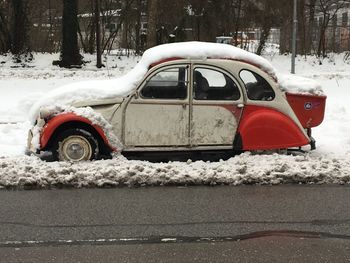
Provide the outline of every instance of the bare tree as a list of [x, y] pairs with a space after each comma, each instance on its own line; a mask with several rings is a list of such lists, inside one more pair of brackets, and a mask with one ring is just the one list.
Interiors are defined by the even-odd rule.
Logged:
[[93, 54], [95, 52], [96, 42], [96, 19], [95, 15], [93, 15], [95, 12], [95, 0], [87, 0], [89, 1], [82, 2], [79, 6], [79, 12], [78, 16], [79, 22], [78, 32], [80, 43], [82, 47], [84, 52], [87, 53]]
[[258, 46], [256, 52], [260, 56], [262, 52], [270, 35], [270, 32], [273, 26], [277, 24], [278, 16], [280, 15], [281, 3], [277, 1], [273, 0], [260, 0], [258, 1], [250, 1], [249, 5], [245, 6], [245, 19], [252, 21], [251, 26], [255, 27], [259, 27], [261, 32]]
[[96, 63], [97, 68], [101, 68], [103, 66], [102, 61], [101, 42], [101, 32], [100, 15], [101, 11], [100, 6], [100, 0], [95, 0], [95, 17], [96, 35], [96, 45], [97, 61], [97, 65]]
[[234, 42], [237, 47], [238, 43], [238, 33], [240, 29], [241, 25], [240, 21], [241, 21], [242, 4], [242, 0], [237, 0], [236, 6], [235, 10], [236, 9], [235, 15], [233, 16], [234, 18], [235, 27], [234, 34]]
[[297, 53], [300, 54], [305, 55], [306, 53], [306, 41], [307, 43], [306, 37], [307, 27], [306, 10], [306, 0], [298, 0], [297, 11], [298, 22], [297, 27]]
[[150, 48], [156, 45], [157, 45], [157, 37], [156, 33], [157, 29], [157, 25], [158, 7], [158, 0], [148, 0], [148, 20], [147, 39], [147, 48]]
[[339, 10], [345, 7], [350, 1], [348, 0], [319, 0], [316, 6], [317, 9], [320, 13], [322, 17], [321, 21], [319, 25], [320, 26], [319, 31], [319, 38], [317, 52], [317, 56], [320, 57], [325, 57], [326, 55], [326, 31], [329, 26], [330, 22], [337, 16]]
[[141, 52], [141, 48], [142, 50], [141, 43], [141, 33], [142, 35], [141, 28], [142, 10], [142, 0], [136, 0], [135, 13], [136, 11], [135, 18], [135, 52], [138, 56]]
[[82, 65], [82, 57], [79, 52], [77, 35], [78, 29], [78, 20], [77, 16], [78, 12], [78, 0], [63, 0], [63, 6], [62, 29], [63, 36], [62, 41], [61, 58], [58, 64], [61, 67], [78, 67]]
[[312, 46], [312, 38], [314, 30], [315, 20], [315, 10], [316, 0], [309, 0], [309, 3], [306, 4], [308, 19], [306, 27], [305, 46], [305, 54], [311, 54]]
[[25, 0], [12, 0], [13, 17], [12, 21], [12, 41], [11, 50], [12, 54], [17, 55], [17, 56], [25, 53], [29, 51], [28, 30], [28, 16], [27, 18], [28, 2]]
[[10, 3], [7, 1], [4, 1], [0, 2], [0, 53], [4, 53], [8, 52], [11, 48], [11, 44], [12, 40], [11, 39], [11, 35], [9, 21], [10, 7]]
[[[102, 51], [107, 50], [111, 50], [114, 44], [119, 37], [122, 30], [123, 26], [127, 26], [128, 23], [128, 27], [130, 30], [130, 25], [127, 21], [127, 16], [129, 16], [133, 6], [135, 0], [126, 0], [126, 5], [122, 5], [120, 9], [121, 10], [112, 10], [110, 7], [106, 6], [103, 8], [103, 12], [104, 16], [102, 20], [105, 21], [102, 27], [105, 28], [110, 23], [113, 18], [114, 14], [115, 16], [115, 11], [119, 11], [117, 12], [118, 17], [117, 22], [114, 28], [106, 39], [102, 38], [103, 46]], [[103, 31], [102, 35], [104, 36], [106, 35], [105, 31]]]

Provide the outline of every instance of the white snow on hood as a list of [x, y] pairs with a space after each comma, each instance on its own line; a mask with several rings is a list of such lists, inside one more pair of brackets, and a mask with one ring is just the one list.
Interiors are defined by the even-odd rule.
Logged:
[[151, 65], [165, 59], [174, 57], [195, 59], [216, 58], [226, 58], [246, 61], [257, 66], [272, 76], [276, 78], [276, 71], [269, 61], [262, 57], [233, 46], [215, 43], [197, 42], [184, 42], [180, 43], [174, 43], [157, 46], [147, 50], [142, 57], [139, 63], [127, 74], [119, 78], [104, 80], [86, 81], [69, 84], [50, 92], [38, 100], [33, 106], [30, 112], [30, 120], [35, 121], [41, 107], [50, 106], [60, 103], [62, 105], [71, 105], [77, 102], [104, 99], [111, 99], [117, 97], [123, 97], [129, 95], [137, 86], [143, 78]]

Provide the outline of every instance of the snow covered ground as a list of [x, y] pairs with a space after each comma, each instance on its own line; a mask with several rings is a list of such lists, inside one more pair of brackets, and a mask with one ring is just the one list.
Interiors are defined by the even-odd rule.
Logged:
[[[224, 184], [261, 183], [275, 184], [280, 183], [350, 183], [350, 65], [343, 62], [343, 54], [331, 56], [319, 65], [318, 59], [311, 57], [297, 57], [297, 75], [312, 78], [321, 83], [328, 97], [324, 122], [312, 132], [317, 142], [317, 151], [300, 156], [289, 156], [281, 154], [257, 155], [246, 153], [226, 161], [211, 163], [201, 162], [187, 162], [152, 163], [140, 161], [129, 161], [120, 156], [108, 161], [98, 161], [78, 164], [62, 163], [46, 163], [34, 157], [25, 156], [24, 151], [29, 124], [28, 117], [29, 109], [40, 96], [64, 84], [83, 80], [104, 79], [119, 76], [133, 68], [140, 59], [139, 57], [128, 57], [109, 56], [105, 61], [106, 67], [100, 70], [94, 67], [94, 57], [86, 55], [84, 60], [92, 60], [82, 69], [61, 69], [51, 65], [52, 61], [59, 58], [57, 54], [35, 54], [34, 61], [26, 67], [15, 67], [9, 56], [0, 56], [0, 187], [21, 186], [28, 185], [42, 187], [69, 185], [77, 187], [86, 186], [147, 185], [188, 184]], [[282, 73], [289, 73], [290, 57], [269, 52], [265, 57]]]

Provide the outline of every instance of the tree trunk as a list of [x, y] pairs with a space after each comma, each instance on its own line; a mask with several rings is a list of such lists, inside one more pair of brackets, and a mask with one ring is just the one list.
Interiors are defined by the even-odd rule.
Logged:
[[28, 43], [28, 22], [26, 10], [27, 8], [27, 2], [24, 0], [12, 0], [13, 15], [12, 34], [12, 41], [11, 50], [12, 54], [16, 55], [20, 55], [25, 53], [28, 52], [29, 48]]
[[271, 28], [271, 26], [269, 25], [265, 25], [262, 30], [261, 36], [260, 38], [259, 45], [256, 52], [257, 55], [261, 55], [264, 48], [267, 40], [269, 36]]
[[238, 34], [240, 27], [240, 21], [242, 5], [242, 1], [240, 0], [238, 0], [237, 11], [237, 13], [235, 21], [235, 25], [234, 40], [234, 45], [237, 46], [238, 44]]
[[292, 20], [288, 18], [286, 21], [284, 21], [281, 27], [280, 40], [280, 54], [290, 53], [291, 51], [291, 44], [292, 26]]
[[323, 50], [325, 39], [325, 35], [326, 27], [323, 21], [323, 23], [320, 29], [320, 33], [318, 46], [317, 55], [319, 57], [321, 57], [321, 54]]
[[305, 0], [299, 0], [298, 8], [297, 13], [298, 24], [297, 35], [297, 48], [296, 53], [298, 54], [305, 55], [306, 53], [306, 30], [305, 11]]
[[157, 13], [158, 7], [157, 9], [158, 4], [158, 0], [148, 0], [148, 20], [147, 39], [147, 48], [150, 48], [157, 45], [157, 31], [156, 33], [157, 27]]
[[129, 48], [128, 42], [129, 34], [129, 20], [128, 16], [132, 14], [130, 14], [130, 9], [129, 10], [130, 5], [129, 0], [124, 0], [123, 6], [122, 9], [125, 10], [126, 14], [129, 14], [124, 17], [124, 21], [123, 23], [122, 30], [121, 47], [127, 49]]
[[141, 8], [142, 4], [141, 0], [137, 0], [136, 3], [136, 15], [135, 32], [135, 51], [136, 55], [139, 55], [141, 52], [141, 36], [140, 38], [141, 31], [140, 33], [141, 25], [141, 20], [142, 12]]
[[270, 34], [271, 29], [273, 24], [272, 16], [273, 12], [273, 9], [269, 2], [266, 2], [265, 5], [265, 13], [263, 14], [262, 25], [262, 30], [259, 42], [259, 45], [256, 52], [257, 55], [261, 55], [267, 41]]
[[77, 36], [78, 28], [78, 20], [77, 16], [78, 10], [78, 0], [63, 0], [63, 10], [62, 25], [62, 29], [63, 37], [62, 42], [61, 59], [58, 63], [60, 67], [68, 67], [66, 68], [74, 67], [78, 67], [82, 65], [82, 57], [79, 52], [78, 43], [78, 34]]
[[10, 32], [8, 28], [7, 22], [4, 15], [0, 9], [0, 53], [4, 53], [8, 52], [11, 48], [11, 36]]
[[[92, 54], [95, 52], [96, 40], [96, 26], [95, 24], [96, 20], [94, 16], [92, 19], [90, 19], [86, 32], [87, 32], [87, 36], [85, 37], [86, 45], [85, 43], [86, 48], [86, 52]], [[93, 13], [95, 12], [95, 0], [90, 0], [90, 12]]]
[[102, 63], [101, 44], [101, 36], [100, 13], [100, 0], [95, 0], [95, 17], [96, 35], [96, 47], [97, 61], [97, 65], [96, 63], [97, 68], [101, 68], [103, 66]]
[[336, 36], [337, 20], [337, 16], [334, 16], [332, 22], [332, 37], [331, 42], [332, 48], [331, 46], [332, 52], [336, 52], [338, 51], [336, 45], [337, 47], [336, 40]]
[[310, 0], [309, 5], [309, 16], [307, 28], [305, 43], [305, 53], [307, 54], [311, 54], [312, 46], [312, 37], [314, 32], [315, 14], [315, 8], [316, 0]]

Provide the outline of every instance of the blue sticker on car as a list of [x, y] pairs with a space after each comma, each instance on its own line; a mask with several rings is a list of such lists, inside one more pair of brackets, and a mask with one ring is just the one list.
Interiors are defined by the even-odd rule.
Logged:
[[312, 103], [311, 102], [307, 102], [304, 104], [304, 108], [307, 110], [311, 110], [313, 107]]

